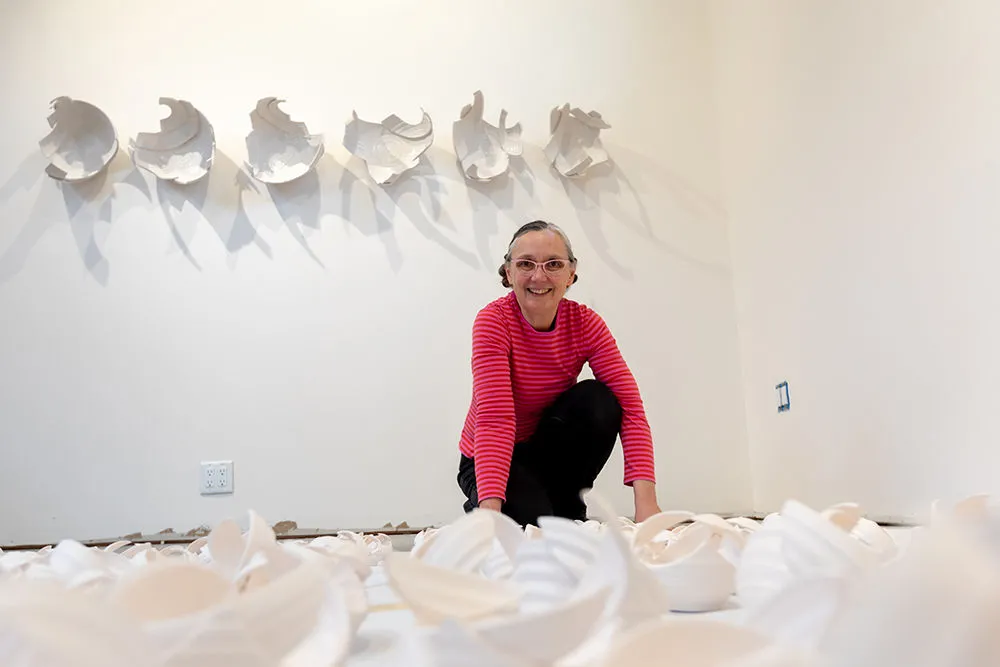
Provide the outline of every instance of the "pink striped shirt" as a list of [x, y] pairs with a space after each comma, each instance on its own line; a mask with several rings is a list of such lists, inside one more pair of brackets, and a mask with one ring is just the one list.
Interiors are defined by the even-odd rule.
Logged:
[[624, 484], [640, 480], [655, 481], [652, 438], [637, 384], [604, 320], [587, 306], [565, 298], [560, 302], [553, 331], [541, 332], [533, 328], [523, 316], [515, 296], [512, 292], [481, 309], [474, 321], [472, 351], [473, 397], [460, 439], [460, 452], [474, 459], [479, 499], [497, 497], [504, 500], [514, 444], [526, 440], [533, 434], [543, 411], [560, 394], [575, 384], [585, 362], [589, 364], [595, 378], [604, 383], [614, 392], [623, 410], [621, 437], [624, 459]]

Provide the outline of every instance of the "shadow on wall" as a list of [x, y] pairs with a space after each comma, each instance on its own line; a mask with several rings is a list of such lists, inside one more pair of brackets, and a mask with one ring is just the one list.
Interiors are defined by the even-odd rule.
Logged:
[[[341, 217], [347, 230], [355, 229], [366, 237], [379, 237], [391, 269], [398, 273], [404, 260], [393, 227], [404, 218], [425, 237], [471, 268], [491, 271], [503, 255], [492, 247], [504, 217], [512, 230], [531, 219], [548, 217], [535, 194], [544, 179], [556, 180], [575, 211], [582, 230], [601, 261], [626, 280], [633, 280], [633, 271], [614, 255], [609, 229], [624, 228], [670, 256], [713, 272], [729, 273], [728, 263], [705, 260], [665, 238], [684, 238], [684, 226], [725, 226], [726, 210], [651, 158], [619, 146], [608, 146], [614, 162], [602, 164], [580, 179], [565, 179], [547, 162], [541, 147], [525, 145], [523, 157], [512, 159], [509, 172], [488, 183], [467, 182], [453, 153], [432, 145], [417, 167], [384, 187], [372, 181], [362, 160], [352, 157], [343, 165], [326, 152], [312, 172], [288, 184], [262, 186], [223, 152], [218, 150], [209, 176], [189, 186], [156, 180], [156, 198], [174, 242], [195, 269], [202, 269], [191, 248], [202, 217], [207, 221], [232, 257], [252, 245], [273, 259], [272, 247], [260, 236], [260, 225], [269, 225], [265, 216], [253, 223], [247, 212], [248, 198], [269, 199], [278, 213], [272, 224], [284, 226], [317, 265], [325, 265], [311, 246], [308, 238], [320, 232], [324, 215]], [[121, 150], [107, 170], [93, 180], [79, 184], [58, 183], [44, 176], [45, 159], [34, 152], [0, 188], [0, 205], [21, 190], [30, 190], [44, 179], [28, 219], [11, 245], [0, 253], [0, 284], [18, 273], [40, 237], [59, 222], [68, 221], [85, 268], [101, 284], [108, 284], [110, 266], [100, 247], [112, 218], [118, 185], [135, 187], [154, 205], [145, 177]], [[454, 220], [444, 205], [450, 187], [465, 189], [472, 209], [472, 221]], [[651, 192], [667, 198], [675, 213], [660, 213], [654, 222], [642, 198]], [[464, 247], [459, 232], [471, 225], [472, 248]], [[62, 210], [53, 205], [53, 189], [61, 192]]]
[[[204, 218], [219, 238], [227, 252], [232, 255], [251, 245], [256, 245], [266, 257], [272, 258], [271, 248], [258, 234], [247, 213], [244, 198], [247, 192], [259, 193], [258, 185], [224, 152], [217, 150], [212, 167], [207, 177], [190, 184], [182, 185], [157, 179], [157, 196], [170, 232], [179, 249], [196, 269], [201, 270], [200, 265], [192, 253], [191, 244], [196, 234], [200, 219]], [[196, 211], [198, 215], [185, 213], [186, 207]]]
[[[649, 157], [619, 146], [608, 146], [613, 161], [600, 165], [581, 179], [561, 179], [564, 188], [577, 211], [581, 224], [600, 254], [610, 252], [601, 227], [601, 210], [660, 250], [680, 261], [714, 274], [727, 276], [731, 273], [728, 260], [716, 258], [703, 259], [687, 248], [664, 239], [689, 237], [692, 230], [700, 233], [706, 228], [725, 229], [728, 215], [721, 203], [690, 185], [686, 180]], [[648, 212], [642, 196], [651, 192], [660, 192], [673, 212], [663, 211], [654, 222]]]
[[501, 214], [510, 222], [510, 235], [523, 224], [532, 219], [544, 218], [545, 214], [534, 197], [535, 189], [535, 175], [530, 166], [531, 147], [526, 145], [522, 157], [511, 158], [508, 172], [488, 182], [467, 181], [459, 168], [455, 173], [464, 182], [473, 212], [473, 220], [476, 248], [483, 263], [491, 273], [501, 263], [507, 239], [503, 238], [504, 248], [498, 252], [491, 248], [491, 238], [499, 234], [499, 223]]
[[[34, 154], [25, 159], [12, 177], [0, 189], [0, 204], [6, 201], [19, 189], [31, 190], [42, 179], [38, 194], [25, 223], [12, 243], [0, 255], [0, 284], [6, 282], [21, 271], [30, 252], [44, 234], [59, 223], [67, 221], [86, 270], [100, 285], [107, 285], [111, 266], [101, 250], [103, 238], [99, 241], [97, 237], [106, 235], [113, 217], [117, 185], [128, 185], [139, 191], [148, 203], [152, 198], [146, 181], [123, 152], [119, 152], [105, 170], [90, 180], [76, 183], [58, 182], [44, 175], [46, 160], [39, 154]], [[109, 223], [107, 229], [102, 229], [101, 222]], [[57, 204], [62, 199], [62, 208]]]
[[277, 184], [267, 184], [268, 193], [279, 215], [291, 235], [303, 248], [313, 261], [323, 268], [324, 264], [312, 249], [306, 237], [306, 233], [319, 232], [322, 195], [319, 176], [317, 170], [313, 170], [289, 183]]
[[[373, 182], [368, 186], [374, 188], [383, 187], [386, 195], [395, 207], [427, 239], [434, 242], [455, 257], [475, 270], [480, 266], [475, 253], [463, 248], [444, 233], [442, 228], [454, 231], [458, 228], [441, 203], [446, 192], [444, 182], [447, 178], [447, 155], [443, 150], [431, 148], [422, 156], [418, 165], [395, 182], [384, 186], [379, 186]], [[457, 168], [452, 176], [456, 178], [460, 176]]]
[[340, 207], [333, 212], [343, 220], [346, 226], [355, 228], [366, 237], [377, 236], [384, 246], [389, 264], [394, 273], [398, 273], [403, 261], [402, 254], [395, 236], [391, 217], [393, 206], [381, 200], [380, 195], [384, 196], [378, 186], [370, 186], [366, 173], [366, 168], [362, 160], [352, 156], [347, 165], [340, 165], [330, 158], [331, 171], [339, 171], [338, 187]]

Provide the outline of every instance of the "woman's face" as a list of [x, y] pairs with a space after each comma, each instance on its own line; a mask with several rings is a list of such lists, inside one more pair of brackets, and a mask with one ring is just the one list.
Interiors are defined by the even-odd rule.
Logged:
[[[507, 278], [513, 289], [522, 308], [538, 312], [545, 312], [556, 307], [574, 280], [575, 268], [569, 261], [567, 248], [559, 234], [549, 230], [528, 232], [517, 239], [510, 251], [510, 261], [505, 265]], [[550, 260], [562, 260], [564, 265], [562, 269], [554, 271], [547, 270], [543, 264]], [[522, 260], [529, 260], [536, 263], [533, 269], [525, 270], [530, 265]]]

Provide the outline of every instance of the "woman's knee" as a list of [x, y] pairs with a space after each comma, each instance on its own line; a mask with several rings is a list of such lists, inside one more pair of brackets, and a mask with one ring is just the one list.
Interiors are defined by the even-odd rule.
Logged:
[[580, 381], [571, 391], [577, 392], [576, 401], [581, 410], [593, 423], [593, 427], [603, 432], [620, 431], [622, 416], [622, 408], [614, 392], [604, 383], [594, 379]]

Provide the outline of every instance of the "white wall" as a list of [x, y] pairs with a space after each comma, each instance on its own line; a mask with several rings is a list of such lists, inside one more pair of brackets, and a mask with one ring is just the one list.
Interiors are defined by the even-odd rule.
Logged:
[[[953, 499], [977, 491], [1000, 491], [1000, 422], [997, 418], [1000, 366], [1000, 261], [1000, 43], [995, 37], [1000, 5], [989, 0], [897, 0], [830, 2], [823, 0], [765, 0], [748, 4], [737, 0], [716, 3], [714, 16], [720, 141], [731, 238], [756, 506], [767, 512], [790, 495], [818, 506], [841, 500], [858, 500], [876, 517], [920, 518], [933, 498]], [[791, 411], [777, 414], [773, 386], [785, 378], [790, 384]]]
[[[709, 511], [747, 511], [751, 499], [734, 305], [716, 145], [709, 12], [703, 3], [655, 0], [614, 5], [594, 0], [495, 3], [411, 2], [210, 2], [135, 3], [66, 1], [5, 4], [0, 22], [0, 91], [0, 397], [0, 544], [188, 529], [254, 508], [272, 521], [291, 519], [303, 527], [375, 527], [405, 521], [413, 527], [455, 518], [462, 500], [454, 482], [458, 434], [470, 397], [469, 334], [475, 311], [503, 292], [494, 273], [510, 235], [523, 222], [540, 216], [563, 224], [579, 247], [581, 280], [570, 294], [606, 316], [641, 384], [656, 441], [661, 505]], [[215, 125], [220, 151], [207, 186], [178, 192], [135, 170], [121, 153], [103, 186], [62, 190], [44, 174], [36, 142], [47, 132], [48, 101], [63, 94], [101, 105], [115, 123], [122, 141], [158, 125], [160, 95], [191, 99]], [[250, 111], [258, 97], [286, 97], [286, 110], [326, 137], [328, 153], [314, 178], [279, 193], [238, 178]], [[437, 140], [419, 174], [385, 190], [369, 185], [339, 143], [351, 109], [371, 119], [395, 112], [415, 121], [422, 105], [436, 120]], [[463, 183], [451, 149], [450, 124], [479, 87], [494, 121], [502, 105], [523, 125], [528, 149], [513, 178], [496, 187], [473, 187]], [[542, 161], [550, 108], [565, 102], [600, 110], [614, 126], [606, 137], [618, 170], [582, 185], [561, 183]], [[221, 457], [236, 460], [236, 495], [202, 499], [197, 492], [198, 462]], [[618, 454], [599, 481], [623, 512], [631, 510]]]

